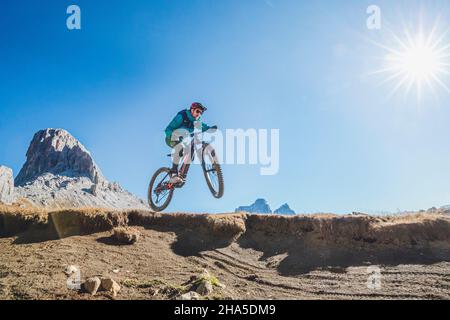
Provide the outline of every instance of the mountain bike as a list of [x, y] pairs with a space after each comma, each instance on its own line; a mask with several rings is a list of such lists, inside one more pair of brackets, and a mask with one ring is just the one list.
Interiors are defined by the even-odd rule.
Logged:
[[[201, 164], [208, 188], [214, 197], [218, 199], [222, 197], [224, 193], [224, 182], [222, 170], [217, 157], [216, 152], [210, 144], [203, 141], [199, 138], [200, 133], [193, 133], [188, 136], [191, 140], [183, 141], [180, 153], [180, 160], [178, 166], [178, 174], [184, 181], [180, 184], [175, 185], [170, 183], [171, 173], [170, 168], [164, 167], [157, 170], [151, 179], [148, 190], [148, 201], [151, 209], [157, 212], [165, 210], [171, 202], [175, 189], [180, 189], [185, 185], [190, 167], [194, 160], [196, 155], [201, 160]], [[172, 153], [167, 156], [172, 157]]]

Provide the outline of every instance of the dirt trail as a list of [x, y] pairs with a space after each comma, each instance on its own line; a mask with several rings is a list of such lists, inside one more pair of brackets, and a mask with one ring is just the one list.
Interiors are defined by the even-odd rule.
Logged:
[[[7, 219], [0, 214], [0, 274], [0, 299], [110, 299], [107, 294], [101, 293], [93, 297], [66, 288], [67, 277], [63, 272], [68, 265], [79, 265], [82, 278], [97, 275], [111, 276], [123, 285], [118, 299], [167, 299], [171, 297], [170, 289], [154, 295], [154, 283], [161, 283], [175, 291], [192, 276], [206, 268], [227, 286], [210, 298], [259, 299], [450, 299], [450, 217], [443, 215], [411, 215], [400, 217], [380, 217], [323, 215], [290, 217], [237, 214], [221, 215], [157, 214], [136, 211], [124, 212], [107, 212], [99, 210], [65, 211], [36, 215], [29, 211], [27, 219], [10, 208]], [[135, 225], [143, 235], [135, 245], [119, 246], [110, 243], [111, 228], [120, 225]], [[381, 289], [368, 289], [367, 282], [369, 278], [368, 269], [373, 264], [381, 269]], [[15, 232], [6, 233], [6, 226], [11, 226], [14, 220]], [[27, 221], [27, 227], [20, 228], [22, 220]]]

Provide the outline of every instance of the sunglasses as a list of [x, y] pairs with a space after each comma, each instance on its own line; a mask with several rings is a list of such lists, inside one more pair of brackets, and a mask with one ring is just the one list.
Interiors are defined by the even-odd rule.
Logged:
[[194, 114], [198, 114], [202, 115], [204, 111], [200, 109], [194, 109], [193, 112]]

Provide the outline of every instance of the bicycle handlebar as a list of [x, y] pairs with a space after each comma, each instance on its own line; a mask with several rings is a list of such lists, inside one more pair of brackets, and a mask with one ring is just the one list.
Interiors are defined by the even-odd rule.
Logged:
[[199, 135], [209, 131], [213, 132], [217, 131], [217, 127], [215, 128], [211, 128], [205, 131], [200, 131], [191, 133], [185, 137], [191, 137], [191, 138]]

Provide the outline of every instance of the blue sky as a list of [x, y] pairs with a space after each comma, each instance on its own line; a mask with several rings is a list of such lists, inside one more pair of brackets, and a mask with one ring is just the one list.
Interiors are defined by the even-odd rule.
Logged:
[[[387, 41], [386, 29], [375, 31], [366, 29], [366, 7], [372, 3], [381, 6], [383, 24], [399, 33], [405, 25], [414, 28], [420, 13], [425, 20], [425, 27], [430, 29], [439, 13], [445, 29], [450, 7], [449, 1], [297, 1], [274, 0], [214, 1], [198, 0], [122, 1], [100, 0], [42, 1], [1, 1], [0, 10], [0, 163], [12, 167], [16, 175], [25, 161], [26, 150], [35, 131], [49, 127], [67, 129], [89, 149], [106, 176], [141, 197], [145, 197], [148, 181], [157, 168], [168, 165], [167, 148], [164, 143], [164, 128], [176, 113], [194, 101], [203, 101], [209, 108], [203, 120], [223, 128], [280, 129], [280, 172], [273, 176], [260, 176], [258, 166], [224, 166], [226, 189], [224, 199], [216, 200], [208, 192], [200, 167], [194, 167], [186, 187], [176, 192], [169, 211], [226, 212], [251, 203], [258, 197], [266, 198], [274, 209], [287, 201], [297, 212], [390, 211], [427, 208], [450, 203], [449, 93], [440, 91], [437, 99], [429, 93], [419, 103], [415, 97], [398, 94], [388, 98], [393, 84], [380, 85], [383, 79], [368, 74], [380, 68], [380, 60], [387, 52], [371, 43]], [[71, 4], [79, 4], [82, 14], [82, 30], [69, 31], [66, 27], [66, 8]]]

